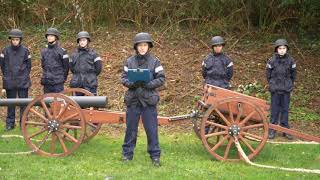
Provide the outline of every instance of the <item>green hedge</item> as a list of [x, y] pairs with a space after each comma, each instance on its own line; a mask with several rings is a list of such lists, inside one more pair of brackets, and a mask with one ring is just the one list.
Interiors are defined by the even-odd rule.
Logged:
[[78, 29], [87, 29], [92, 30], [96, 25], [111, 26], [116, 26], [129, 23], [141, 29], [147, 27], [167, 26], [169, 30], [173, 29], [178, 26], [183, 26], [198, 31], [241, 32], [260, 30], [259, 31], [275, 32], [284, 28], [289, 32], [293, 32], [299, 34], [319, 34], [320, 13], [320, 1], [316, 0], [271, 0], [273, 1], [260, 0], [160, 0], [74, 0], [2, 0], [0, 4], [0, 28], [7, 29], [14, 27], [21, 27], [30, 25], [55, 26], [59, 26], [69, 24]]

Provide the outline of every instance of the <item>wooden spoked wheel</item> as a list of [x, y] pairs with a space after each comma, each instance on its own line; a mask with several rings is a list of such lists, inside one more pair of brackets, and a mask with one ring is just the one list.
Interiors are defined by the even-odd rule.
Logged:
[[[200, 140], [201, 138], [201, 131], [200, 133], [201, 126], [201, 122], [204, 115], [204, 114], [206, 111], [205, 112], [201, 112], [200, 111], [199, 116], [193, 118], [192, 123], [193, 121], [193, 129], [196, 135]], [[209, 126], [205, 127], [205, 132], [206, 134], [215, 132], [220, 131], [221, 128], [217, 127], [212, 127], [208, 125]], [[220, 122], [220, 118], [219, 117], [214, 115], [210, 115], [207, 119], [213, 122]]]
[[[86, 131], [84, 139], [84, 142], [87, 142], [97, 134], [101, 128], [102, 124], [103, 123], [95, 123], [87, 122], [86, 120]], [[82, 93], [85, 96], [94, 96], [94, 94], [87, 90], [80, 88], [71, 88], [63, 91], [62, 93], [69, 96], [77, 96], [78, 93]], [[77, 136], [77, 129], [74, 129], [69, 131], [73, 131], [74, 135]], [[93, 107], [92, 109], [94, 109]]]
[[[196, 107], [196, 109], [198, 113], [196, 117], [193, 117], [192, 121], [193, 123], [193, 129], [196, 135], [200, 140], [201, 138], [201, 133], [200, 133], [202, 117], [203, 117], [207, 110], [207, 108], [203, 107], [198, 103]], [[211, 133], [216, 132], [220, 130], [221, 129], [217, 127], [213, 127], [207, 126], [205, 129], [205, 133]], [[212, 114], [207, 118], [211, 121], [218, 122], [220, 121], [219, 117]]]
[[193, 117], [192, 120], [193, 125], [193, 129], [196, 135], [199, 139], [201, 139], [200, 130], [201, 121], [203, 116], [206, 111], [206, 107], [205, 109], [199, 102], [197, 103], [195, 108], [197, 112], [197, 116]]
[[[201, 140], [201, 133], [200, 128], [201, 130], [201, 122], [202, 118], [198, 117], [200, 118], [197, 118], [201, 120], [193, 121], [193, 129], [197, 137]], [[217, 127], [210, 126], [206, 126], [205, 129], [205, 134], [209, 134], [217, 132], [220, 132], [221, 130], [221, 128]], [[207, 142], [210, 147], [219, 142], [220, 138], [223, 135], [218, 135], [215, 137], [215, 141], [213, 140]], [[210, 121], [215, 122], [218, 120], [217, 117], [213, 116], [211, 117], [209, 117]]]
[[[49, 93], [44, 95], [43, 95], [36, 98], [28, 104], [23, 114], [22, 121], [22, 133], [27, 144], [35, 153], [44, 156], [67, 156], [76, 150], [82, 142], [85, 134], [85, 120], [80, 107], [77, 103], [65, 95], [57, 93]], [[78, 136], [76, 137], [66, 131], [69, 129], [78, 129]], [[75, 122], [74, 125], [70, 125], [70, 121]]]
[[192, 120], [193, 125], [193, 129], [196, 135], [200, 140], [201, 138], [200, 132], [201, 118], [202, 120], [201, 116], [197, 117], [194, 117]]
[[[204, 115], [201, 122], [200, 130], [200, 134], [203, 145], [210, 154], [218, 160], [228, 161], [237, 160], [241, 157], [234, 143], [234, 137], [237, 137], [244, 151], [250, 160], [261, 151], [267, 141], [268, 135], [268, 124], [265, 116], [261, 108], [243, 98], [230, 98], [218, 101], [211, 106]], [[258, 141], [247, 141], [246, 137], [257, 139]], [[210, 118], [213, 115], [219, 117], [219, 120]], [[206, 132], [206, 128], [213, 129], [216, 129], [210, 132], [210, 130]]]

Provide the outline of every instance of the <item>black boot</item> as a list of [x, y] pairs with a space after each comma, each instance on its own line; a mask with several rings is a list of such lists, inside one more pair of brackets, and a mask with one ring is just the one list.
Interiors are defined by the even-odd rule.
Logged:
[[275, 137], [275, 132], [276, 134], [275, 130], [271, 129], [270, 128], [268, 138], [270, 139], [274, 139]]
[[132, 158], [126, 156], [122, 156], [122, 162], [128, 162], [132, 160]]
[[153, 158], [152, 161], [153, 166], [158, 167], [160, 167], [161, 166], [160, 161], [160, 159], [158, 158]]
[[10, 125], [6, 125], [6, 129], [4, 130], [9, 131], [14, 129], [14, 125], [8, 124]]
[[285, 137], [289, 140], [293, 140], [293, 136], [289, 134], [285, 133], [283, 133], [283, 137]]

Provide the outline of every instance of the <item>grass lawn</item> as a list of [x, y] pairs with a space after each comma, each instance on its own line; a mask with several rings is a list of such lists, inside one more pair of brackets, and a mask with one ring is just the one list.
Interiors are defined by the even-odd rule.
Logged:
[[[146, 137], [144, 132], [140, 131], [134, 158], [133, 162], [125, 163], [121, 162], [121, 147], [123, 140], [123, 135], [119, 136], [100, 134], [87, 143], [81, 145], [77, 151], [68, 157], [58, 158], [41, 157], [37, 155], [0, 155], [0, 179], [103, 179], [106, 177], [113, 177], [110, 179], [309, 179], [320, 179], [320, 175], [314, 174], [307, 174], [264, 169], [253, 167], [242, 162], [221, 162], [217, 161], [210, 156], [203, 147], [200, 140], [196, 137], [192, 131], [180, 132], [170, 132], [162, 127], [160, 127], [160, 139], [162, 151], [162, 155], [161, 160], [162, 166], [158, 168], [152, 166], [148, 155], [146, 151]], [[267, 144], [258, 157], [254, 159], [254, 162], [264, 164], [295, 168], [295, 167], [315, 169], [320, 169], [320, 145], [277, 145]], [[6, 152], [29, 151], [23, 139], [14, 138], [6, 139], [0, 138], [0, 152]], [[9, 132], [4, 132], [4, 123], [0, 122], [1, 134], [20, 134], [19, 129]]]

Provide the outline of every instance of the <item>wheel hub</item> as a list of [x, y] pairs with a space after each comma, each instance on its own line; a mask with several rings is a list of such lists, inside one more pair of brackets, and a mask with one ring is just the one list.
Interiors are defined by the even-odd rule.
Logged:
[[50, 120], [48, 123], [48, 127], [51, 132], [54, 132], [58, 130], [60, 125], [58, 121], [54, 120]]
[[232, 136], [236, 136], [240, 134], [240, 127], [237, 125], [233, 125], [229, 127], [228, 134]]

